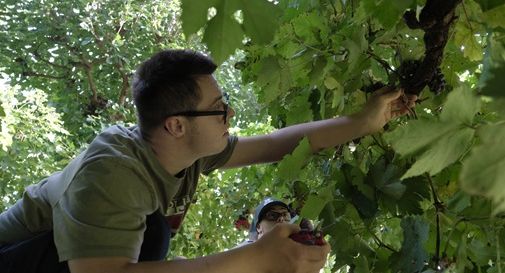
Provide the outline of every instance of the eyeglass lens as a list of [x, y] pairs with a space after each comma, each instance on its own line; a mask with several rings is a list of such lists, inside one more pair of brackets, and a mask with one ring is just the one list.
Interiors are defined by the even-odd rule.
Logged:
[[276, 221], [281, 217], [282, 217], [287, 220], [290, 220], [291, 218], [291, 216], [289, 212], [288, 211], [280, 212], [272, 211], [268, 211], [265, 215], [265, 219], [271, 221]]

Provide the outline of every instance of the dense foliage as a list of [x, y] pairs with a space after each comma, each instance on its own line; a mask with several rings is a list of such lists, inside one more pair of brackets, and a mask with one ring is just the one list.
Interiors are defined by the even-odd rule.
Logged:
[[[307, 141], [302, 142], [295, 152], [280, 163], [271, 183], [277, 194], [303, 206], [301, 213], [306, 217], [323, 220], [335, 255], [333, 271], [345, 266], [354, 272], [428, 272], [448, 270], [458, 272], [502, 272], [505, 237], [503, 214], [505, 209], [504, 172], [504, 151], [498, 141], [504, 138], [503, 97], [505, 9], [504, 1], [417, 1], [413, 0], [355, 1], [281, 1], [277, 4], [266, 2], [249, 5], [250, 1], [183, 1], [183, 15], [187, 12], [205, 15], [197, 19], [183, 16], [183, 27], [188, 34], [203, 27], [204, 37], [227, 37], [206, 42], [215, 60], [223, 60], [237, 48], [245, 50], [245, 58], [237, 64], [246, 82], [254, 82], [260, 102], [265, 105], [275, 127], [356, 112], [374, 89], [382, 84], [401, 86], [411, 93], [422, 92], [416, 110], [407, 117], [391, 123], [380, 133], [314, 156], [309, 155]], [[271, 34], [272, 29], [276, 29], [272, 40], [266, 43], [257, 33]], [[211, 20], [203, 21], [210, 7]]]
[[[437, 1], [455, 4], [454, 17], [443, 24], [427, 24], [430, 13], [421, 11], [429, 4], [422, 0], [287, 0], [283, 1], [249, 0], [183, 0], [180, 7], [178, 1], [66, 1], [42, 0], [20, 1], [0, 0], [0, 69], [16, 88], [4, 88], [0, 101], [1, 132], [0, 137], [0, 185], [3, 207], [10, 206], [25, 186], [61, 167], [104, 127], [113, 123], [134, 123], [134, 112], [128, 96], [129, 80], [135, 66], [154, 52], [167, 47], [205, 49], [198, 41], [202, 40], [216, 61], [223, 64], [216, 77], [225, 90], [234, 95], [232, 102], [237, 112], [235, 131], [241, 135], [259, 134], [293, 124], [356, 112], [379, 85], [405, 85], [407, 75], [415, 75], [431, 47], [425, 45], [425, 31], [447, 31], [444, 42], [428, 43], [442, 45], [443, 58], [430, 69], [416, 109], [409, 116], [393, 121], [380, 133], [313, 155], [308, 152], [308, 142], [304, 139], [293, 153], [274, 166], [263, 165], [214, 173], [201, 181], [195, 202], [186, 218], [183, 231], [172, 242], [172, 255], [199, 256], [233, 247], [245, 237], [245, 231], [235, 231], [234, 221], [252, 209], [263, 196], [270, 195], [283, 198], [308, 218], [322, 220], [333, 254], [325, 271], [361, 272], [502, 272], [505, 249], [504, 211], [505, 207], [505, 149], [500, 143], [505, 137], [503, 93], [505, 69], [505, 0]], [[244, 83], [237, 83], [239, 69]]]
[[[179, 21], [180, 9], [178, 1], [128, 1], [124, 3], [115, 1], [2, 1], [0, 3], [0, 33], [2, 44], [0, 48], [0, 73], [14, 89], [6, 86], [2, 80], [0, 102], [0, 197], [0, 211], [10, 206], [20, 197], [25, 187], [58, 170], [85, 147], [95, 135], [109, 125], [117, 123], [128, 125], [135, 123], [134, 109], [129, 94], [129, 82], [135, 67], [152, 54], [164, 48], [186, 48], [205, 51], [205, 47], [197, 41], [201, 35], [189, 40], [184, 39]], [[199, 198], [185, 221], [185, 229], [172, 243], [172, 255], [199, 256], [229, 248], [245, 238], [243, 233], [235, 230], [233, 223], [237, 215], [233, 210], [235, 203], [226, 207], [214, 202], [236, 186], [236, 180], [226, 184], [221, 175], [214, 174], [210, 179], [201, 181]], [[238, 72], [230, 63], [224, 63], [215, 75], [222, 88], [232, 95], [231, 101], [237, 112], [235, 124], [252, 133], [269, 130], [268, 126], [261, 124], [263, 116], [249, 85], [240, 85]], [[224, 237], [216, 232], [216, 227], [223, 227]], [[245, 202], [236, 200], [241, 211]], [[226, 189], [218, 193], [216, 185]], [[240, 55], [228, 58], [234, 62]], [[247, 200], [247, 205], [253, 204], [256, 200]], [[202, 211], [206, 212], [203, 218], [199, 216]], [[229, 205], [229, 199], [224, 198]]]

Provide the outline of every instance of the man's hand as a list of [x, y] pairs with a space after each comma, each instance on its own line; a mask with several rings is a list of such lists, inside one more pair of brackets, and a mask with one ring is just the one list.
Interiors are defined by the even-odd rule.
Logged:
[[261, 272], [284, 272], [307, 273], [313, 273], [318, 272], [325, 264], [330, 247], [327, 243], [321, 246], [314, 245], [314, 246], [305, 245], [292, 240], [289, 236], [300, 231], [300, 227], [294, 224], [280, 223], [275, 226], [271, 231], [266, 234], [254, 244], [257, 248], [258, 254], [260, 255], [258, 261], [262, 261], [262, 265], [265, 269]]
[[389, 87], [385, 87], [376, 91], [360, 112], [353, 116], [365, 124], [364, 125], [368, 134], [374, 133], [382, 129], [384, 125], [392, 119], [412, 112], [411, 108], [415, 106], [415, 101], [417, 100], [417, 96], [413, 95], [407, 95], [400, 89], [393, 89]]

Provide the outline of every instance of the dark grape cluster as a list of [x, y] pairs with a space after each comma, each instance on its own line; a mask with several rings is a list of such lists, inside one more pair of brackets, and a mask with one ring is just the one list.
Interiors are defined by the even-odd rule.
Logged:
[[431, 92], [438, 95], [439, 94], [444, 90], [446, 86], [446, 82], [443, 74], [440, 68], [437, 68], [431, 80], [428, 84], [428, 86]]
[[325, 244], [322, 233], [321, 231], [305, 229], [302, 229], [300, 232], [293, 234], [290, 235], [290, 238], [297, 242], [307, 245], [323, 245]]
[[401, 86], [410, 86], [413, 79], [418, 69], [421, 64], [421, 61], [417, 60], [404, 60], [398, 70], [400, 76], [400, 80]]

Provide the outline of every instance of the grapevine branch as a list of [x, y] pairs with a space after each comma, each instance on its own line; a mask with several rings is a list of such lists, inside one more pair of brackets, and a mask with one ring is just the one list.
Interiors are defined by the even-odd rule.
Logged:
[[383, 247], [395, 253], [398, 251], [394, 249], [394, 248], [386, 244], [381, 240], [380, 239], [374, 232], [367, 227], [367, 230], [372, 236], [379, 247]]
[[436, 210], [436, 250], [434, 260], [436, 265], [438, 266], [440, 261], [440, 246], [441, 242], [440, 235], [440, 219], [439, 214], [444, 211], [444, 206], [442, 202], [440, 202], [439, 198], [436, 192], [434, 187], [433, 182], [429, 174], [424, 175], [427, 177], [432, 193], [434, 202], [434, 206]]

